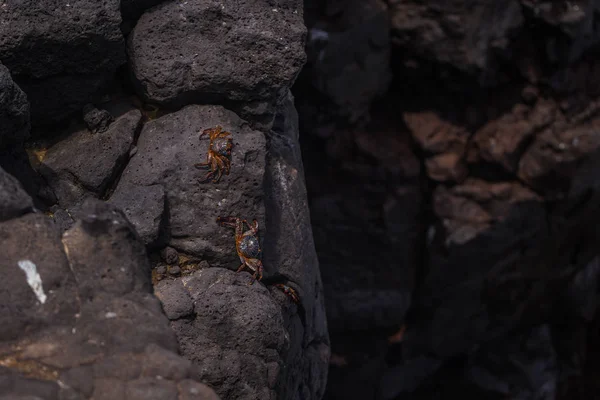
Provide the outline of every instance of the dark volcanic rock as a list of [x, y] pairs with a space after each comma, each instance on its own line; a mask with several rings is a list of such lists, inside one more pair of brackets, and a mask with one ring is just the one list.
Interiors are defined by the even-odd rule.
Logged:
[[302, 17], [302, 1], [296, 0], [280, 3], [272, 3], [262, 0], [258, 2], [238, 2], [234, 4], [209, 3], [198, 0], [190, 0], [184, 3], [170, 2], [162, 4], [148, 11], [141, 17], [129, 38], [129, 52], [135, 82], [141, 95], [148, 100], [161, 104], [179, 106], [192, 103], [219, 103], [233, 109], [245, 118], [255, 115], [273, 115], [272, 106], [292, 84], [305, 61], [303, 44], [306, 31]]
[[161, 224], [165, 219], [165, 203], [166, 205], [165, 193], [163, 185], [156, 185], [133, 187], [119, 186], [117, 190], [111, 196], [109, 202], [117, 206], [124, 212], [128, 219], [135, 227], [143, 242], [150, 246], [156, 246], [160, 245], [159, 240], [161, 232]]
[[[234, 149], [232, 172], [217, 185], [192, 183], [206, 196], [213, 192], [218, 193], [228, 187], [233, 191], [233, 182], [238, 182], [237, 190], [247, 190], [240, 195], [247, 197], [253, 194], [235, 174], [236, 161], [250, 140], [261, 143], [261, 154], [252, 157], [254, 166], [246, 164], [246, 173], [260, 174], [259, 190], [262, 194], [262, 172], [265, 172], [265, 196], [266, 226], [260, 218], [263, 233], [263, 262], [268, 273], [262, 281], [248, 286], [248, 272], [236, 273], [220, 268], [209, 268], [205, 260], [200, 263], [206, 265], [192, 273], [181, 271], [181, 278], [172, 276], [159, 281], [155, 289], [177, 335], [183, 354], [194, 363], [192, 375], [213, 385], [223, 398], [250, 399], [302, 398], [318, 400], [322, 398], [325, 388], [329, 354], [329, 343], [318, 263], [312, 239], [298, 138], [298, 123], [291, 94], [279, 109], [273, 130], [268, 133], [266, 168], [263, 163], [264, 138], [256, 132], [233, 129], [234, 140], [238, 147]], [[197, 132], [207, 125], [199, 125], [190, 130], [188, 119], [203, 117], [207, 119], [219, 114], [224, 125], [233, 115], [219, 107], [203, 107], [193, 106], [182, 110], [172, 122], [163, 117], [146, 133], [151, 137], [159, 137], [158, 132], [170, 132], [169, 142], [178, 149], [189, 149], [191, 144], [176, 145], [177, 137], [173, 136], [174, 126], [183, 131], [181, 140], [197, 140]], [[187, 154], [168, 154], [168, 160], [152, 158], [154, 170], [163, 165], [170, 171], [178, 171], [180, 167], [171, 164], [183, 165], [182, 176], [171, 182], [163, 180], [173, 194], [186, 189], [181, 183], [187, 171], [185, 165], [198, 161], [198, 152], [191, 147], [190, 159], [186, 162]], [[225, 230], [224, 234], [209, 235], [201, 243], [214, 246], [224, 239], [227, 251], [214, 254], [210, 264], [225, 264], [233, 257], [233, 267], [239, 266], [233, 243], [233, 232]], [[238, 215], [247, 213], [247, 207], [243, 201], [221, 203], [216, 210], [211, 211], [215, 203], [203, 202], [200, 196], [196, 199], [207, 212], [218, 213], [227, 206], [227, 214]], [[296, 304], [272, 283], [284, 283], [294, 288], [300, 296], [300, 305]], [[170, 215], [183, 214], [184, 208], [170, 208], [181, 203], [168, 200]], [[171, 263], [178, 254], [166, 247], [162, 258]], [[138, 176], [142, 177], [142, 165], [148, 164], [148, 160], [140, 160]], [[208, 229], [212, 217], [209, 213], [202, 229]], [[262, 209], [262, 197], [257, 197], [254, 207]], [[174, 244], [185, 242], [173, 235]], [[125, 175], [121, 183], [129, 184]], [[194, 213], [204, 212], [196, 206]], [[240, 122], [233, 118], [231, 126]], [[185, 236], [190, 242], [194, 236]], [[148, 149], [156, 148], [148, 143]], [[186, 130], [191, 132], [187, 139]]]
[[67, 208], [80, 204], [83, 198], [90, 195], [101, 196], [111, 182], [121, 170], [126, 163], [136, 130], [141, 122], [141, 113], [137, 110], [131, 110], [116, 120], [105, 133], [94, 134], [86, 129], [78, 130], [48, 149], [46, 155], [42, 161], [39, 170], [54, 191], [61, 206]]
[[[9, 247], [0, 263], [5, 271], [16, 270], [2, 280], [0, 294], [8, 297], [0, 302], [4, 306], [0, 343], [0, 398], [83, 399], [131, 400], [156, 398], [177, 400], [188, 399], [219, 400], [213, 391], [190, 377], [190, 362], [177, 355], [177, 343], [158, 301], [151, 293], [148, 261], [143, 245], [122, 213], [106, 203], [94, 200], [83, 205], [79, 221], [60, 239], [59, 233], [49, 218], [37, 213], [0, 223], [0, 236]], [[30, 237], [31, 241], [23, 241], [22, 237]]]
[[31, 198], [24, 190], [18, 180], [0, 168], [0, 222], [13, 218], [15, 218], [33, 210], [33, 202]]
[[12, 79], [9, 70], [0, 63], [0, 149], [12, 144], [21, 144], [29, 135], [30, 124], [29, 105], [26, 95]]
[[[330, 349], [322, 284], [316, 251], [314, 245], [304, 177], [304, 169], [300, 149], [298, 119], [291, 94], [289, 94], [276, 116], [274, 125], [268, 136], [265, 182], [265, 191], [266, 231], [263, 261], [268, 268], [276, 266], [277, 273], [283, 276], [289, 285], [294, 287], [299, 293], [303, 307], [292, 307], [283, 309], [290, 340], [289, 349], [284, 359], [285, 368], [280, 372], [278, 398], [289, 398], [302, 397], [316, 400], [322, 398], [327, 380], [327, 372]], [[289, 299], [282, 295], [285, 302], [289, 304]]]
[[[138, 151], [127, 166], [114, 193], [126, 193], [135, 191], [139, 195], [152, 196], [158, 186], [163, 188], [166, 198], [166, 212], [168, 216], [168, 244], [176, 249], [205, 259], [212, 265], [239, 268], [239, 259], [235, 251], [234, 231], [216, 224], [216, 217], [233, 215], [250, 220], [257, 219], [261, 236], [264, 226], [263, 183], [265, 152], [265, 139], [262, 133], [252, 130], [232, 112], [218, 106], [201, 106], [193, 105], [145, 124], [137, 144]], [[219, 125], [231, 133], [234, 142], [230, 175], [223, 175], [219, 183], [198, 183], [206, 177], [206, 171], [194, 168], [195, 163], [205, 162], [210, 140], [206, 137], [199, 141], [199, 131]], [[130, 206], [128, 212], [133, 224], [144, 222], [139, 227], [151, 237], [157, 234], [149, 229], [150, 225], [142, 214], [146, 210]]]
[[89, 130], [93, 133], [101, 133], [106, 131], [114, 119], [110, 113], [106, 110], [102, 110], [95, 107], [91, 104], [89, 104], [83, 107], [83, 118]]
[[48, 217], [41, 214], [29, 214], [22, 217], [0, 223], [0, 240], [3, 246], [3, 255], [0, 265], [6, 273], [2, 280], [0, 292], [1, 300], [0, 342], [16, 339], [33, 333], [51, 324], [69, 324], [74, 322], [74, 315], [77, 311], [75, 282], [64, 254], [59, 232]]
[[328, 2], [326, 7], [322, 7], [322, 2], [306, 2], [306, 20], [310, 29], [307, 46], [308, 60], [307, 69], [311, 79], [310, 83], [329, 98], [335, 106], [338, 114], [352, 123], [367, 116], [372, 101], [386, 91], [392, 79], [390, 64], [389, 16], [386, 4], [379, 0], [364, 1]]
[[[277, 372], [283, 368], [281, 355], [289, 345], [289, 337], [284, 327], [280, 307], [262, 284], [247, 285], [248, 275], [236, 273], [219, 268], [210, 268], [182, 278], [184, 284], [179, 287], [187, 291], [193, 305], [192, 317], [172, 320], [171, 325], [177, 335], [183, 356], [194, 362], [193, 376], [214, 386], [218, 394], [224, 398], [247, 399], [276, 399], [275, 392], [277, 373], [271, 378], [273, 367]], [[157, 288], [158, 297], [169, 296], [164, 291], [171, 285], [161, 283]]]
[[390, 4], [392, 35], [392, 42], [407, 53], [443, 64], [448, 64], [462, 71], [470, 73], [489, 75], [495, 72], [497, 62], [494, 55], [508, 49], [512, 38], [522, 26], [524, 21], [519, 0], [503, 0], [490, 3], [484, 0], [475, 1], [466, 6], [464, 0], [457, 0], [441, 2], [433, 1], [429, 2], [394, 0]]
[[92, 74], [100, 71], [113, 70], [125, 61], [124, 42], [119, 26], [121, 20], [118, 0], [109, 0], [101, 2], [87, 0], [75, 0], [65, 3], [47, 0], [23, 3], [15, 2], [5, 2], [0, 10], [3, 23], [0, 29], [0, 59], [15, 75], [41, 78], [61, 74]]
[[77, 0], [66, 2], [59, 2], [52, 0], [22, 2], [4, 2], [0, 12], [0, 20], [4, 21], [0, 28], [0, 59], [10, 70], [27, 95], [32, 105], [32, 120], [36, 125], [43, 121], [56, 121], [81, 108], [118, 67], [125, 63], [125, 42], [120, 30], [121, 19], [118, 0], [111, 0], [99, 2], [94, 0]]

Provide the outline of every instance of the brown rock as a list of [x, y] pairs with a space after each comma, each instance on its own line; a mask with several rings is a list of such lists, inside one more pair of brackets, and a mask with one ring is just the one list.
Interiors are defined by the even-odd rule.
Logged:
[[461, 182], [467, 174], [464, 158], [467, 141], [470, 133], [463, 128], [446, 121], [434, 112], [427, 111], [425, 112], [410, 112], [404, 114], [404, 120], [418, 145], [427, 153], [426, 167], [428, 176], [437, 181], [450, 181]]

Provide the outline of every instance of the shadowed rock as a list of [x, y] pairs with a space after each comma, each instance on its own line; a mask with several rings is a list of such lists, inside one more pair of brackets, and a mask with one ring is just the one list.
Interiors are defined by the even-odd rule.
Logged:
[[141, 113], [137, 110], [131, 110], [115, 120], [105, 132], [95, 134], [86, 129], [78, 130], [49, 148], [41, 163], [39, 170], [56, 194], [59, 204], [64, 208], [80, 205], [83, 199], [88, 196], [101, 196], [122, 169], [127, 161], [130, 149], [136, 132], [141, 122]]
[[30, 115], [27, 97], [17, 84], [13, 82], [11, 75], [8, 69], [0, 63], [0, 150], [8, 145], [21, 144], [29, 137], [30, 122], [29, 117]]
[[4, 21], [0, 28], [0, 60], [10, 69], [30, 100], [33, 123], [52, 122], [60, 120], [71, 113], [80, 110], [111, 76], [120, 64], [125, 63], [125, 42], [120, 30], [121, 18], [118, 0], [99, 1], [91, 0], [75, 0], [67, 2], [58, 2], [51, 0], [29, 2], [5, 2], [0, 10], [0, 20]]
[[18, 217], [33, 210], [33, 201], [25, 191], [18, 180], [0, 168], [0, 221], [4, 221], [13, 218]]

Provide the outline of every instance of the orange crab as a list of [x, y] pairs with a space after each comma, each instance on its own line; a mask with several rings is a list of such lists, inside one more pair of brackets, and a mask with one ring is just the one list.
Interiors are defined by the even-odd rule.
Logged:
[[[258, 220], [253, 220], [252, 226], [245, 220], [235, 217], [217, 217], [217, 222], [224, 226], [235, 228], [235, 235], [236, 249], [242, 263], [237, 272], [242, 271], [246, 266], [254, 272], [252, 279], [249, 284], [253, 284], [255, 280], [261, 280], [263, 275], [263, 267], [261, 259], [262, 253], [258, 236]], [[249, 230], [244, 231], [244, 223], [248, 226]]]
[[223, 130], [221, 126], [218, 125], [214, 128], [210, 128], [203, 130], [199, 138], [201, 140], [203, 136], [208, 134], [210, 141], [206, 163], [198, 163], [193, 165], [199, 169], [211, 168], [207, 174], [205, 180], [199, 182], [201, 183], [206, 182], [212, 178], [212, 182], [215, 183], [219, 182], [224, 171], [226, 175], [229, 175], [231, 163], [230, 161], [233, 142], [231, 138], [227, 138], [231, 133]]
[[290, 297], [293, 302], [297, 304], [300, 302], [299, 297], [296, 291], [296, 290], [289, 286], [282, 284], [275, 284], [274, 286], [278, 288], [283, 291], [283, 293]]

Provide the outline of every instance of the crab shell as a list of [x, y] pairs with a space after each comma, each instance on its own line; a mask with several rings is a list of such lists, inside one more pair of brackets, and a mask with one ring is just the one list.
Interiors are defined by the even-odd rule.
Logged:
[[243, 237], [239, 240], [238, 251], [241, 255], [247, 258], [257, 259], [260, 258], [262, 251], [260, 247], [259, 241], [257, 237], [253, 235], [249, 235]]
[[213, 140], [212, 146], [212, 150], [216, 153], [222, 156], [228, 156], [231, 154], [231, 150], [233, 145], [232, 139], [230, 138], [217, 138]]

